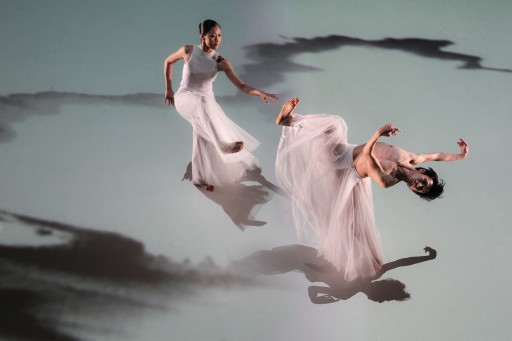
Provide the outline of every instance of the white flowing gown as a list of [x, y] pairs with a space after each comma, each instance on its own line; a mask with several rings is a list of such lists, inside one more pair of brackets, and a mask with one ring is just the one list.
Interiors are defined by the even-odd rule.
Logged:
[[[248, 170], [259, 167], [257, 159], [250, 153], [260, 144], [257, 140], [229, 119], [216, 101], [213, 91], [213, 82], [218, 74], [217, 61], [218, 54], [214, 51], [207, 53], [197, 46], [193, 46], [190, 59], [184, 64], [181, 85], [175, 95], [175, 107], [179, 114], [193, 126], [192, 171], [192, 181], [196, 184], [222, 185], [238, 181]], [[235, 141], [244, 141], [244, 149], [236, 153], [231, 152]]]
[[283, 128], [277, 154], [275, 170], [277, 179], [292, 200], [295, 225], [300, 239], [304, 240], [311, 228], [318, 245], [318, 253], [331, 263], [344, 274], [345, 280], [352, 280], [359, 277], [371, 277], [381, 268], [383, 257], [380, 245], [380, 236], [375, 224], [371, 183], [370, 178], [360, 178], [355, 169], [353, 159], [353, 151], [356, 145], [347, 143], [347, 125], [341, 117], [323, 114], [304, 115], [292, 114], [289, 118], [290, 125]]

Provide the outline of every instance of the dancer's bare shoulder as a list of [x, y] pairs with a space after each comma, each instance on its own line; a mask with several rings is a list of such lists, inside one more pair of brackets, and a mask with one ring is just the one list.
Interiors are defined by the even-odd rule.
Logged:
[[223, 72], [230, 71], [234, 72], [233, 66], [232, 65], [229, 60], [222, 56], [218, 55], [216, 59], [217, 63], [217, 67], [218, 71]]
[[186, 62], [189, 60], [193, 49], [192, 45], [184, 45], [179, 48], [179, 49], [172, 53], [166, 58], [165, 63], [166, 65], [175, 63], [176, 62], [180, 60], [184, 60]]

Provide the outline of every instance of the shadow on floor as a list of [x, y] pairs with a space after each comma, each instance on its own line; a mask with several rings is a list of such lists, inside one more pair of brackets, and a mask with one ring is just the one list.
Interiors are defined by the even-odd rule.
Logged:
[[[270, 201], [272, 197], [271, 191], [283, 195], [284, 192], [277, 186], [268, 181], [261, 173], [261, 168], [248, 171], [246, 175], [241, 179], [240, 183], [236, 183], [222, 186], [217, 186], [213, 192], [207, 191], [202, 188], [195, 186], [199, 191], [209, 199], [221, 207], [227, 215], [239, 229], [243, 231], [250, 226], [256, 227], [266, 225], [265, 221], [255, 219], [258, 209], [263, 205]], [[192, 167], [191, 163], [189, 163], [182, 180], [187, 180], [191, 181]], [[260, 183], [260, 185], [248, 185], [241, 183], [247, 181]]]
[[398, 267], [409, 266], [437, 258], [437, 252], [428, 246], [424, 250], [428, 255], [403, 258], [383, 265], [381, 271], [371, 278], [359, 278], [352, 281], [345, 280], [342, 272], [338, 272], [331, 264], [321, 257], [317, 257], [317, 249], [303, 245], [295, 244], [277, 247], [271, 250], [260, 250], [247, 257], [235, 262], [232, 266], [239, 273], [249, 276], [281, 274], [294, 271], [303, 273], [310, 282], [321, 282], [326, 286], [316, 285], [309, 286], [308, 293], [312, 303], [319, 304], [333, 303], [342, 300], [348, 299], [361, 292], [367, 295], [368, 299], [376, 302], [393, 301], [402, 301], [407, 299], [411, 296], [405, 289], [405, 284], [397, 280], [391, 279], [378, 280], [387, 272]]

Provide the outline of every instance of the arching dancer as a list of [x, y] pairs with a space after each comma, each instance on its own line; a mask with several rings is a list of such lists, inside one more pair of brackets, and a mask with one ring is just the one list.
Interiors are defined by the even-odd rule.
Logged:
[[307, 233], [312, 227], [318, 243], [318, 252], [344, 274], [345, 280], [351, 280], [357, 277], [371, 277], [380, 269], [383, 259], [380, 243], [380, 236], [375, 224], [371, 183], [371, 179], [381, 186], [390, 187], [402, 181], [415, 193], [427, 200], [432, 200], [442, 195], [444, 183], [431, 168], [412, 167], [428, 161], [451, 161], [463, 159], [468, 155], [468, 144], [463, 140], [459, 139], [460, 154], [443, 153], [416, 154], [385, 143], [377, 142], [380, 136], [394, 136], [399, 130], [390, 124], [386, 124], [375, 132], [366, 144], [358, 145], [347, 143], [347, 125], [341, 117], [323, 114], [300, 115], [293, 112], [299, 101], [296, 97], [285, 103], [276, 120], [277, 125], [284, 125], [276, 159], [276, 178], [293, 201], [293, 214], [299, 237]]

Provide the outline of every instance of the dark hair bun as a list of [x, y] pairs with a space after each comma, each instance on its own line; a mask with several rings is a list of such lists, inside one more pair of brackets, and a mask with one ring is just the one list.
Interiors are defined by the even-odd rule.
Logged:
[[199, 24], [199, 32], [201, 35], [205, 35], [206, 34], [215, 26], [221, 26], [215, 21], [210, 19], [206, 19], [208, 20], [205, 20]]

